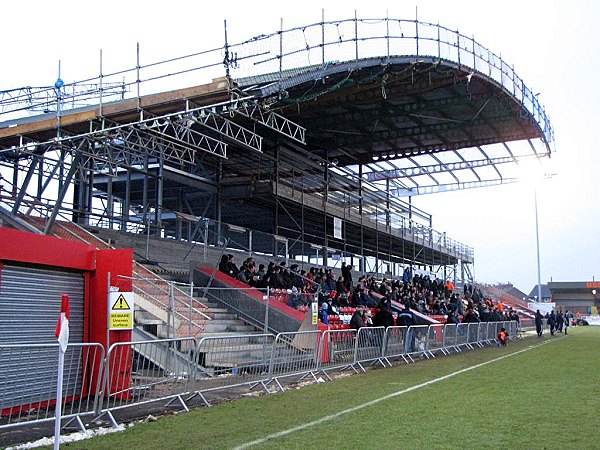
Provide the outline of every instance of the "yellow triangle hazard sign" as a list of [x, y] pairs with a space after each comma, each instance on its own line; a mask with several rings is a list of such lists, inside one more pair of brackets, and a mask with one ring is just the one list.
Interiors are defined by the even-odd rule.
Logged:
[[126, 300], [123, 294], [119, 295], [117, 299], [113, 305], [111, 309], [114, 310], [127, 310], [131, 309]]

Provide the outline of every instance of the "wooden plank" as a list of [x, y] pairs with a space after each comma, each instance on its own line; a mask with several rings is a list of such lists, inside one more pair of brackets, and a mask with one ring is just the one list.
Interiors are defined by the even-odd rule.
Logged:
[[[47, 118], [37, 121], [17, 125], [12, 127], [0, 128], [0, 138], [19, 136], [44, 131], [57, 129], [57, 117]], [[94, 109], [73, 113], [68, 113], [62, 116], [61, 117], [61, 126], [67, 126], [91, 120], [96, 117], [96, 109]]]
[[[210, 97], [212, 101], [224, 101], [228, 99], [227, 92], [227, 82], [223, 77], [208, 84], [148, 95], [140, 98], [140, 105], [142, 109], [151, 109], [163, 105], [162, 113], [166, 114], [179, 111], [185, 106], [181, 103], [188, 99], [193, 99], [201, 103], [202, 98]], [[20, 136], [57, 130], [57, 117], [40, 116], [40, 120], [20, 124], [10, 127], [0, 128], [0, 139], [7, 138], [14, 138]], [[138, 105], [137, 98], [103, 104], [102, 115], [108, 118], [120, 115], [132, 121], [137, 120]], [[65, 127], [82, 123], [95, 119], [100, 115], [99, 105], [91, 106], [89, 110], [71, 113], [67, 112], [61, 116], [61, 126]], [[177, 108], [172, 107], [179, 104]]]

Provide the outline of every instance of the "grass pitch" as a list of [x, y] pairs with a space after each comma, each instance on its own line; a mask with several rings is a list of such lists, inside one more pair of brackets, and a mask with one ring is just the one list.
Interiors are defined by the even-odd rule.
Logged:
[[377, 369], [322, 384], [317, 384], [257, 398], [246, 398], [182, 414], [162, 417], [158, 421], [143, 423], [122, 432], [61, 446], [70, 449], [228, 449], [237, 447], [259, 449], [378, 449], [517, 448], [521, 449], [600, 448], [598, 437], [600, 402], [600, 327], [571, 327], [569, 335], [530, 337], [511, 343], [505, 348], [490, 347], [386, 369]]

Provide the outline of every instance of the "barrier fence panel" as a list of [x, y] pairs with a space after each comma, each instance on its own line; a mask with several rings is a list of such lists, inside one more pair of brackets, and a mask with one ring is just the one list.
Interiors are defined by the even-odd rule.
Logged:
[[457, 330], [456, 331], [456, 337], [457, 341], [456, 343], [459, 349], [461, 347], [471, 348], [468, 343], [468, 323], [461, 323], [456, 325]]
[[519, 324], [515, 321], [510, 321], [505, 323], [506, 324], [505, 326], [508, 331], [509, 337], [511, 340], [516, 338], [518, 334], [518, 326]]
[[467, 333], [468, 337], [468, 344], [470, 349], [473, 349], [475, 345], [476, 346], [480, 346], [479, 341], [479, 324], [480, 323], [477, 322], [473, 323], [469, 323], [468, 325], [468, 329]]
[[355, 330], [349, 329], [343, 330], [326, 330], [323, 334], [322, 344], [320, 350], [320, 355], [319, 359], [321, 363], [320, 368], [323, 373], [327, 376], [327, 370], [343, 370], [347, 368], [351, 368], [356, 371], [354, 366], [355, 360], [356, 335]]
[[421, 355], [427, 358], [431, 357], [427, 352], [427, 347], [428, 325], [418, 325], [409, 327], [407, 334], [407, 354], [411, 356], [411, 358], [415, 356]]
[[496, 323], [492, 322], [488, 322], [487, 325], [488, 325], [487, 330], [487, 337], [486, 342], [491, 345], [495, 343], [496, 335]]
[[445, 324], [433, 324], [429, 326], [427, 333], [427, 343], [426, 350], [431, 356], [435, 356], [435, 351], [444, 354], [446, 353], [443, 351], [444, 339], [444, 332]]
[[[317, 380], [316, 373], [320, 371], [329, 379], [328, 371], [350, 369], [358, 373], [357, 366], [364, 371], [363, 363], [368, 362], [391, 366], [390, 359], [412, 361], [415, 356], [430, 358], [437, 352], [449, 354], [449, 349], [496, 343], [497, 332], [504, 327], [512, 340], [517, 337], [518, 323], [513, 321], [401, 327], [365, 327], [358, 330], [335, 330], [280, 333], [276, 336], [271, 334], [254, 334], [206, 337], [197, 342], [192, 338], [166, 339], [112, 344], [105, 359], [101, 344], [69, 344], [65, 357], [63, 397], [63, 417], [84, 430], [83, 415], [107, 415], [116, 427], [112, 412], [118, 409], [145, 403], [165, 401], [167, 406], [177, 401], [187, 412], [189, 402], [197, 396], [209, 406], [205, 393], [227, 389], [239, 397], [241, 386], [250, 390], [258, 386], [270, 393], [269, 384], [274, 383], [283, 391], [281, 380], [287, 377], [300, 380], [307, 376]], [[55, 407], [58, 344], [5, 345], [0, 345], [0, 366], [3, 372], [0, 381], [0, 430], [20, 425], [53, 420]]]
[[407, 354], [407, 340], [406, 340], [408, 328], [404, 326], [394, 326], [386, 328], [384, 343], [383, 357], [391, 366], [390, 359], [397, 360], [401, 358], [406, 362], [414, 362]]
[[[57, 384], [59, 344], [26, 344], [16, 345], [0, 344], [0, 365], [2, 369], [0, 381], [0, 430], [25, 424], [53, 420], [55, 416]], [[65, 425], [74, 421], [83, 432], [85, 428], [80, 416], [94, 414], [97, 409], [101, 390], [104, 364], [104, 349], [100, 344], [68, 344], [64, 360], [62, 396], [62, 417], [68, 421]]]
[[357, 343], [355, 349], [355, 363], [365, 372], [362, 362], [369, 362], [376, 363], [378, 362], [384, 366], [382, 349], [385, 332], [385, 327], [363, 327], [358, 330], [356, 339]]
[[444, 332], [444, 341], [443, 346], [447, 354], [449, 354], [451, 349], [455, 350], [457, 352], [461, 351], [458, 345], [457, 332], [457, 328], [456, 324], [446, 324]]
[[200, 395], [205, 404], [210, 405], [203, 393], [245, 385], [253, 388], [257, 385], [261, 385], [265, 391], [269, 392], [267, 384], [270, 380], [271, 364], [274, 348], [275, 336], [271, 334], [248, 334], [244, 335], [205, 337], [198, 342], [196, 356], [200, 369], [197, 374], [194, 387], [194, 395]]
[[276, 336], [270, 364], [269, 379], [274, 380], [282, 391], [284, 390], [279, 381], [280, 378], [293, 376], [310, 374], [316, 380], [315, 374], [319, 369], [319, 352], [322, 334], [319, 330], [312, 331], [281, 333]]
[[182, 397], [191, 391], [191, 381], [197, 369], [194, 352], [195, 342], [193, 338], [178, 338], [133, 342], [115, 343], [109, 349], [107, 357], [107, 371], [105, 379], [105, 397], [103, 407], [103, 412], [109, 413], [110, 411], [138, 404], [162, 401], [167, 401], [167, 405], [171, 404], [174, 400], [179, 402], [184, 410], [189, 410]]
[[484, 346], [487, 340], [488, 331], [488, 324], [485, 322], [481, 322], [477, 324], [478, 332], [478, 341], [477, 341], [479, 346], [482, 347]]

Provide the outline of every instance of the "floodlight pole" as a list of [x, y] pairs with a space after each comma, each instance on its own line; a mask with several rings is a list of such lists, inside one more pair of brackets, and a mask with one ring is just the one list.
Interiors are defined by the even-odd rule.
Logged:
[[542, 302], [541, 287], [541, 280], [540, 257], [539, 231], [538, 211], [537, 196], [537, 188], [538, 187], [534, 186], [534, 194], [535, 216], [536, 237], [537, 257], [537, 284], [538, 298], [538, 302]]

